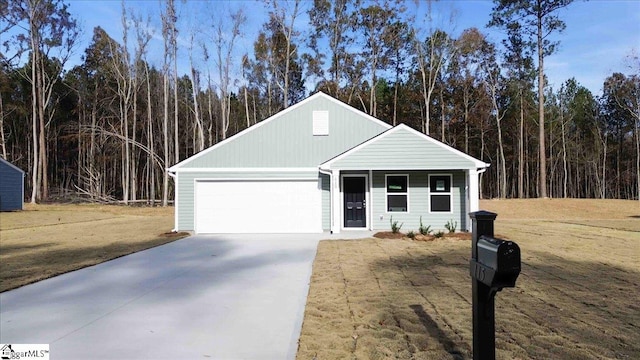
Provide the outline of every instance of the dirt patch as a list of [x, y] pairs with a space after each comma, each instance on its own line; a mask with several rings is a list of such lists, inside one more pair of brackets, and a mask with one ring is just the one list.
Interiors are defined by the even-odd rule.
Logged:
[[173, 208], [153, 208], [98, 205], [34, 205], [28, 204], [25, 211], [5, 213], [0, 214], [0, 291], [5, 291], [44, 279], [160, 245], [185, 237], [188, 233], [173, 233], [169, 231], [174, 225]]
[[[500, 210], [481, 204], [482, 208], [499, 212], [495, 231], [501, 237], [516, 241], [522, 249], [522, 271], [515, 288], [502, 290], [496, 297], [496, 345], [497, 359], [632, 359], [640, 353], [640, 308], [637, 303], [640, 293], [640, 232], [633, 230], [638, 218], [629, 218], [638, 205], [631, 202], [626, 203], [590, 201], [577, 201], [591, 208], [617, 208], [619, 212], [610, 214], [615, 223], [600, 218], [607, 227], [600, 227], [592, 210], [576, 210], [574, 201], [548, 200], [534, 200], [532, 207], [540, 207], [539, 202], [555, 202], [557, 208], [526, 209], [527, 202], [515, 201], [511, 208], [502, 204], [510, 201], [500, 200]], [[304, 359], [471, 359], [472, 343], [471, 306], [471, 281], [469, 273], [470, 242], [449, 238], [429, 242], [370, 239], [355, 241], [324, 241], [320, 243], [314, 267], [297, 357]]]

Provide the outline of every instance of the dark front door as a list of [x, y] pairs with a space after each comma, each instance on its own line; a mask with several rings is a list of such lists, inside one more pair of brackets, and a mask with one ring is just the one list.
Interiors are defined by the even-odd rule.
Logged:
[[359, 227], [366, 227], [366, 202], [365, 198], [366, 190], [366, 177], [344, 177], [343, 180], [344, 206], [344, 227], [350, 228]]

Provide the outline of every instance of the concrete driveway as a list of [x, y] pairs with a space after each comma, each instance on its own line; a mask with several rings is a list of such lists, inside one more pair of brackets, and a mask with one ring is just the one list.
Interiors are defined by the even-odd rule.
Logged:
[[[308, 235], [278, 235], [195, 236], [0, 294], [0, 343], [33, 344], [50, 344], [51, 359], [293, 359], [296, 352], [313, 261], [319, 239], [331, 237], [326, 234]], [[366, 237], [367, 233], [348, 233], [346, 237]], [[344, 234], [333, 236], [344, 239]]]

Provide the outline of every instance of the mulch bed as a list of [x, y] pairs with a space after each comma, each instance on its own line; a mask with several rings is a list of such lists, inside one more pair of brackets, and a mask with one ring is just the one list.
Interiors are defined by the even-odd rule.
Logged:
[[390, 231], [385, 231], [383, 232], [379, 232], [373, 235], [374, 237], [382, 239], [402, 239], [406, 237], [406, 235], [402, 233], [398, 232], [399, 233], [394, 233]]
[[[408, 239], [416, 241], [433, 241], [439, 239], [433, 235], [425, 235], [417, 234], [414, 239], [410, 239], [406, 234], [398, 232], [399, 233], [394, 233], [390, 231], [382, 231], [384, 232], [379, 232], [373, 235], [375, 238], [386, 239]], [[471, 240], [471, 232], [456, 232], [454, 233], [446, 233], [440, 238], [442, 239], [446, 238], [450, 239], [467, 240]]]

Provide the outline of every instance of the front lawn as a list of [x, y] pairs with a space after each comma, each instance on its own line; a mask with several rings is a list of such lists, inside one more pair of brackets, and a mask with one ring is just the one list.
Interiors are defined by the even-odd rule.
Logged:
[[[498, 212], [495, 232], [519, 243], [522, 253], [522, 272], [514, 289], [505, 289], [496, 297], [496, 343], [497, 359], [633, 359], [640, 354], [640, 260], [640, 206], [636, 201], [568, 200], [496, 200], [481, 202], [481, 208]], [[470, 242], [456, 239], [439, 239], [431, 242], [385, 239], [367, 239], [356, 241], [321, 241], [314, 264], [297, 359], [470, 359], [472, 343], [471, 307], [471, 283], [469, 272]]]
[[184, 233], [169, 233], [173, 226], [173, 207], [164, 208], [156, 207], [132, 207], [109, 205], [34, 205], [28, 204], [25, 211], [0, 213], [0, 292], [18, 287], [67, 272], [93, 265], [135, 252], [150, 248], [176, 240], [188, 235]]

